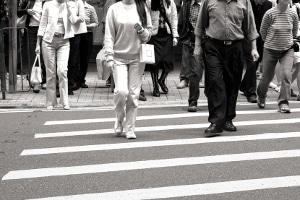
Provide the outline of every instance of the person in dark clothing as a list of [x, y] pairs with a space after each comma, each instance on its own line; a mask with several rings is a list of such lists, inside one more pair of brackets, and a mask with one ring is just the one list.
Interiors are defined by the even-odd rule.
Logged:
[[[257, 84], [256, 79], [256, 72], [258, 68], [260, 61], [261, 63], [263, 52], [263, 43], [261, 36], [256, 39], [257, 44], [257, 48], [259, 55], [261, 55], [259, 59], [257, 61], [253, 61], [253, 59], [251, 55], [251, 41], [249, 41], [245, 39], [243, 42], [244, 53], [245, 59], [246, 68], [246, 72], [241, 83], [240, 90], [241, 91], [243, 92], [247, 99], [249, 103], [255, 103], [257, 102], [256, 97], [257, 97], [256, 92], [256, 88]], [[262, 19], [266, 11], [272, 8], [272, 2], [271, 2], [267, 0], [250, 0], [255, 20], [256, 28], [258, 30], [260, 30]]]
[[195, 38], [194, 31], [199, 12], [201, 3], [201, 0], [186, 0], [183, 4], [180, 11], [178, 20], [178, 24], [179, 40], [183, 43], [182, 52], [182, 61], [183, 65], [188, 66], [189, 70], [189, 93], [188, 106], [189, 104], [188, 111], [191, 112], [197, 112], [197, 102], [199, 98], [200, 93], [199, 84], [203, 73], [204, 63], [201, 54], [200, 62], [195, 58], [193, 53], [195, 46]]
[[[37, 36], [40, 20], [42, 13], [42, 7], [45, 1], [43, 0], [22, 0], [19, 5], [17, 12], [17, 15], [20, 16], [24, 15], [28, 15], [25, 26], [27, 29], [27, 31], [24, 31], [23, 46], [22, 52], [23, 58], [26, 58], [28, 54], [27, 49], [29, 49], [29, 57], [30, 63], [28, 63], [29, 70], [29, 72], [33, 64], [36, 55], [35, 51], [37, 39]], [[43, 89], [45, 89], [46, 79], [46, 73], [45, 66], [43, 62], [42, 53], [40, 56], [41, 60], [42, 76], [42, 82], [41, 84]], [[38, 85], [32, 85], [33, 89], [33, 92], [38, 93], [39, 89]], [[28, 45], [26, 39], [28, 36]]]
[[196, 40], [194, 53], [199, 60], [202, 49], [204, 53], [205, 69], [205, 93], [207, 97], [209, 114], [208, 120], [211, 124], [204, 132], [205, 136], [209, 137], [218, 135], [224, 131], [236, 131], [237, 129], [232, 122], [236, 115], [236, 103], [242, 75], [244, 57], [242, 45], [243, 38], [247, 38], [251, 43], [252, 48], [251, 52], [253, 60], [257, 60], [259, 56], [256, 47], [256, 38], [259, 36], [254, 23], [254, 18], [251, 5], [248, 0], [231, 1], [221, 0], [203, 0], [200, 10], [195, 31]]

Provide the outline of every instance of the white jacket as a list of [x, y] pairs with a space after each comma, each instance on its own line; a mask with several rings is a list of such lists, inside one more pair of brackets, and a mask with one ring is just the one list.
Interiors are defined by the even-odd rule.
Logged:
[[[177, 28], [178, 26], [178, 20], [176, 4], [175, 4], [174, 0], [171, 0], [171, 3], [168, 9], [165, 0], [163, 0], [164, 2], [164, 6], [166, 11], [166, 15], [171, 25], [171, 26], [173, 37], [179, 37]], [[159, 19], [159, 11], [155, 11], [151, 10], [152, 29], [152, 36], [156, 35], [158, 33]], [[166, 22], [165, 25], [167, 28], [168, 33], [171, 34], [170, 28]]]

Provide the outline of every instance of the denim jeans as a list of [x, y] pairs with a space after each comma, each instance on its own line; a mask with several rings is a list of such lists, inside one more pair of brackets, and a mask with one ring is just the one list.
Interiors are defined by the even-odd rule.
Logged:
[[261, 79], [257, 88], [257, 93], [258, 97], [262, 98], [266, 98], [268, 90], [269, 84], [272, 80], [274, 76], [275, 72], [275, 68], [278, 61], [279, 61], [281, 70], [281, 87], [280, 92], [278, 98], [278, 105], [285, 103], [287, 104], [291, 94], [291, 86], [292, 72], [291, 74], [293, 63], [294, 55], [294, 51], [292, 48], [288, 50], [280, 50], [282, 51], [267, 49], [265, 47], [263, 55], [263, 68], [262, 79]]
[[112, 70], [115, 84], [114, 94], [114, 98], [113, 98], [115, 106], [114, 110], [115, 110], [116, 117], [118, 121], [123, 121], [126, 115], [126, 120], [124, 128], [126, 132], [130, 131], [134, 131], [138, 107], [138, 102], [139, 94], [141, 89], [142, 77], [144, 72], [145, 64], [140, 63], [138, 59], [126, 60], [128, 59], [117, 59], [115, 58], [114, 62], [114, 66]]
[[69, 40], [61, 38], [54, 37], [52, 42], [50, 43], [43, 40], [42, 43], [42, 50], [44, 61], [46, 68], [47, 87], [46, 92], [46, 106], [53, 106], [57, 105], [56, 90], [56, 75], [58, 76], [59, 84], [60, 100], [60, 104], [65, 105], [69, 105], [68, 94], [68, 80], [67, 76], [68, 66], [68, 62], [70, 47]]

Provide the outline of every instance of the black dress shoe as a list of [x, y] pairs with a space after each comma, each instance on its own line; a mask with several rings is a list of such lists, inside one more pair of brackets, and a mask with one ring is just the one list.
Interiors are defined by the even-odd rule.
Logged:
[[296, 97], [299, 96], [295, 93], [294, 92], [292, 88], [291, 91], [291, 97]]
[[69, 90], [73, 90], [71, 91], [78, 90], [80, 87], [80, 85], [75, 83], [75, 84], [69, 86]]
[[56, 97], [59, 98], [60, 96], [60, 94], [58, 90], [56, 90]]
[[204, 133], [206, 137], [211, 137], [221, 135], [219, 134], [223, 132], [223, 128], [220, 126], [215, 125], [217, 124], [211, 123], [209, 127], [206, 129]]
[[236, 125], [235, 127], [232, 122], [233, 121], [226, 121], [224, 125], [223, 124], [223, 129], [226, 131], [237, 131]]
[[68, 95], [74, 95], [74, 94], [72, 90], [68, 90]]
[[247, 101], [250, 103], [257, 103], [257, 100], [255, 96], [254, 95], [250, 95], [252, 96], [247, 97]]
[[88, 88], [88, 85], [84, 84], [86, 83], [81, 83], [80, 86], [82, 88]]

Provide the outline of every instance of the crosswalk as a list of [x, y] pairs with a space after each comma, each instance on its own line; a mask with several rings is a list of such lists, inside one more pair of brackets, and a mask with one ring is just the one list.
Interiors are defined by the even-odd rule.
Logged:
[[[281, 188], [286, 195], [292, 195], [285, 199], [298, 199], [300, 192], [293, 193], [286, 190], [300, 191], [300, 120], [299, 116], [300, 108], [294, 108], [292, 113], [288, 115], [282, 114], [273, 109], [252, 110], [247, 107], [238, 111], [238, 117], [233, 123], [238, 127], [238, 131], [234, 133], [224, 132], [222, 137], [205, 138], [200, 133], [209, 125], [207, 121], [207, 112], [187, 113], [180, 110], [170, 112], [161, 108], [153, 112], [155, 108], [143, 109], [143, 115], [138, 116], [137, 121], [140, 125], [136, 127], [138, 139], [134, 141], [130, 141], [113, 136], [113, 129], [106, 127], [111, 127], [115, 119], [111, 117], [81, 119], [79, 115], [76, 119], [54, 120], [44, 122], [43, 127], [51, 127], [52, 132], [35, 131], [32, 138], [35, 148], [27, 147], [20, 152], [19, 158], [25, 162], [31, 162], [30, 167], [15, 166], [2, 177], [1, 182], [10, 185], [21, 185], [29, 190], [36, 189], [21, 199], [60, 200], [84, 200], [89, 199], [102, 200], [110, 200], [119, 199], [123, 200], [158, 199], [202, 199], [205, 195], [206, 199], [214, 199], [215, 195], [233, 195], [232, 199], [241, 199], [241, 193], [251, 200], [251, 194], [246, 192], [257, 192], [261, 191], [269, 193], [269, 199], [277, 199], [271, 194]], [[85, 130], [76, 130], [73, 126], [81, 124], [87, 126], [93, 124], [99, 126], [99, 129]], [[60, 126], [69, 126], [70, 130], [62, 132], [54, 131]]]

